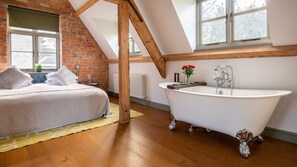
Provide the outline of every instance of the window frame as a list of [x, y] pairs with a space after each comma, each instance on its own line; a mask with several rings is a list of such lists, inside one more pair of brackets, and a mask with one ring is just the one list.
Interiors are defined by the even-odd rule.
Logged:
[[9, 41], [8, 39], [9, 45], [9, 64], [12, 65], [12, 51], [11, 36], [12, 34], [27, 35], [31, 35], [32, 37], [32, 45], [33, 57], [32, 62], [33, 64], [32, 69], [21, 69], [22, 71], [33, 72], [35, 68], [35, 64], [38, 63], [38, 41], [38, 37], [43, 37], [56, 38], [56, 68], [54, 69], [42, 69], [45, 71], [55, 71], [60, 68], [60, 39], [59, 32], [48, 32], [50, 33], [42, 32], [37, 32], [43, 30], [28, 29], [28, 31], [24, 30], [13, 29], [13, 27], [9, 27]]
[[[234, 0], [225, 0], [226, 2], [226, 15], [210, 19], [205, 20], [207, 21], [202, 21], [201, 8], [201, 3], [208, 0], [196, 0], [196, 42], [197, 42], [195, 51], [210, 49], [231, 48], [242, 46], [256, 45], [271, 44], [269, 24], [268, 21], [268, 17], [266, 17], [267, 21], [267, 33], [266, 37], [250, 39], [242, 40], [234, 40], [234, 17], [242, 15], [252, 13], [265, 10], [267, 11], [267, 3], [265, 7], [255, 8], [257, 9], [252, 9], [235, 13], [234, 6]], [[202, 44], [202, 23], [209, 22], [221, 19], [225, 17], [226, 19], [226, 42], [213, 43], [209, 44]]]
[[[132, 46], [129, 45], [129, 57], [132, 57], [141, 56], [141, 52], [139, 48], [138, 48], [139, 50], [140, 51], [136, 51], [136, 47], [139, 47], [137, 45], [132, 36], [130, 34], [129, 37], [129, 43], [131, 39], [132, 41]], [[130, 51], [130, 46], [132, 51], [131, 53]]]

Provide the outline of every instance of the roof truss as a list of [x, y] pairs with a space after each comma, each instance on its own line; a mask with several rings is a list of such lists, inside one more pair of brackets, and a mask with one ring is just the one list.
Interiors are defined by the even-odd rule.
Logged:
[[[123, 1], [128, 2], [129, 17], [143, 43], [150, 55], [162, 78], [166, 78], [166, 63], [156, 43], [147, 26], [141, 14], [134, 1], [135, 0], [104, 0], [107, 2], [118, 4], [122, 3]], [[100, 0], [90, 0], [75, 12], [77, 13], [75, 14], [79, 15], [86, 11], [88, 9]]]
[[[159, 72], [162, 77], [166, 79], [166, 63], [156, 43], [151, 34], [134, 1], [132, 0], [105, 0], [105, 1], [118, 4], [118, 9], [119, 41], [119, 103], [119, 107], [120, 123], [124, 123], [129, 122], [130, 118], [130, 88], [129, 65], [129, 19], [130, 19], [141, 39], [149, 53]], [[88, 9], [100, 0], [89, 0], [86, 4], [76, 11], [76, 13], [78, 16]]]

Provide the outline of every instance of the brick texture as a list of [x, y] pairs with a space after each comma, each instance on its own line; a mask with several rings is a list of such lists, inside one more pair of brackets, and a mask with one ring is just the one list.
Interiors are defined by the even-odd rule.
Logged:
[[101, 49], [96, 42], [81, 20], [74, 14], [74, 10], [68, 1], [69, 0], [0, 0], [0, 72], [4, 69], [9, 66], [8, 39], [7, 14], [7, 6], [11, 5], [34, 10], [59, 14], [60, 18], [60, 40], [61, 50], [62, 64], [67, 66], [70, 70], [75, 71], [75, 65], [79, 65], [79, 81], [87, 81], [87, 75], [91, 73], [92, 75], [92, 80], [99, 83], [101, 88], [108, 91], [108, 60]]

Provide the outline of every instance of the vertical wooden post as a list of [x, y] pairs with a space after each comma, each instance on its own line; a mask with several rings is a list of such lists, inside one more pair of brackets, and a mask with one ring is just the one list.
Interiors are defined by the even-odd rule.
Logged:
[[130, 87], [129, 66], [129, 8], [129, 4], [127, 1], [123, 0], [118, 5], [118, 15], [119, 47], [119, 112], [120, 116], [119, 121], [120, 123], [124, 123], [129, 122], [130, 118]]

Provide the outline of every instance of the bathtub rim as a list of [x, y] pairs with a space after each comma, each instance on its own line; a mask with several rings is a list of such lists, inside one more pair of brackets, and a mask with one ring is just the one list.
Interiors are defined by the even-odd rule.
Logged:
[[[249, 89], [235, 89], [233, 90], [238, 90], [255, 91], [267, 91], [276, 92], [275, 94], [269, 95], [265, 95], [247, 96], [237, 96], [223, 95], [211, 94], [195, 92], [186, 91], [182, 90], [186, 88], [174, 89], [169, 89], [168, 90], [167, 85], [172, 84], [176, 84], [176, 82], [161, 82], [163, 83], [159, 83], [159, 87], [160, 87], [163, 89], [170, 91], [172, 91], [184, 93], [195, 95], [198, 95], [212, 97], [223, 98], [248, 99], [265, 98], [280, 97], [288, 95], [292, 93], [292, 91], [284, 90], [273, 90]], [[214, 88], [216, 87], [209, 86], [192, 86], [195, 87], [207, 87], [216, 89]], [[187, 88], [189, 88], [188, 86]]]

